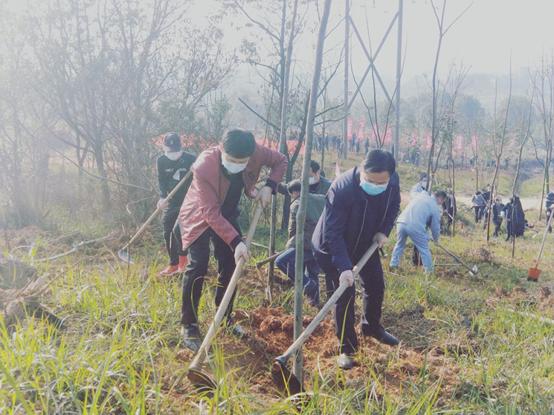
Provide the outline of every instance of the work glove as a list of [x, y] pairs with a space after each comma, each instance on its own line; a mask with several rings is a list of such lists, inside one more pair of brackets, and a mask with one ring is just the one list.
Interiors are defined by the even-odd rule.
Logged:
[[348, 271], [343, 271], [340, 275], [339, 279], [339, 283], [340, 285], [345, 284], [349, 287], [351, 287], [354, 283], [354, 275], [352, 270], [346, 270]]
[[378, 248], [383, 248], [384, 246], [388, 241], [388, 237], [384, 234], [380, 232], [374, 235], [373, 242], [378, 244]]
[[157, 203], [157, 208], [160, 209], [164, 209], [168, 206], [168, 202], [166, 198], [160, 198]]
[[239, 259], [243, 258], [245, 262], [248, 261], [249, 257], [249, 252], [248, 248], [244, 242], [240, 242], [236, 247], [234, 253], [235, 264], [239, 262]]
[[257, 201], [261, 204], [261, 206], [265, 208], [266, 207], [271, 203], [272, 189], [268, 186], [264, 186], [262, 189], [257, 192], [255, 199]]

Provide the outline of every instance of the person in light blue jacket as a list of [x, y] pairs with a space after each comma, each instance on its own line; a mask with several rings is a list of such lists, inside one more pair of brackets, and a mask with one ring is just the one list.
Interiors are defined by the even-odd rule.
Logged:
[[397, 220], [397, 241], [393, 251], [390, 266], [392, 268], [398, 267], [404, 251], [406, 243], [408, 237], [412, 240], [420, 255], [426, 273], [433, 273], [433, 265], [431, 253], [429, 247], [429, 237], [427, 229], [431, 228], [432, 239], [437, 243], [440, 236], [440, 225], [441, 211], [440, 207], [444, 202], [447, 196], [445, 192], [441, 191], [436, 191], [433, 197], [425, 192], [412, 195], [412, 199]]

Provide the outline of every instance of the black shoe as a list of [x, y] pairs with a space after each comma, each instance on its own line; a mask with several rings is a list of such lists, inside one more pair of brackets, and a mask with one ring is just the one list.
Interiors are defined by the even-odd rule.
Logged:
[[343, 353], [337, 358], [337, 363], [340, 369], [344, 370], [348, 370], [352, 369], [355, 365], [356, 363], [353, 357], [352, 356], [345, 353]]
[[366, 336], [370, 336], [374, 338], [381, 343], [391, 346], [396, 346], [399, 344], [399, 340], [391, 334], [385, 330], [381, 325], [377, 329], [371, 330], [362, 330], [362, 333]]
[[199, 350], [202, 343], [202, 337], [199, 330], [197, 325], [191, 324], [192, 325], [183, 326], [182, 331], [183, 343], [187, 348], [196, 353]]

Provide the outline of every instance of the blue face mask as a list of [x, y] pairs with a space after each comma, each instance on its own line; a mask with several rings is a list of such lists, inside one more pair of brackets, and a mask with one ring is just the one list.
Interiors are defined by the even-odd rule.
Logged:
[[360, 177], [360, 185], [363, 191], [367, 194], [371, 196], [376, 196], [386, 191], [387, 187], [388, 187], [388, 183], [383, 184], [379, 185], [369, 182], [363, 179], [363, 177]]

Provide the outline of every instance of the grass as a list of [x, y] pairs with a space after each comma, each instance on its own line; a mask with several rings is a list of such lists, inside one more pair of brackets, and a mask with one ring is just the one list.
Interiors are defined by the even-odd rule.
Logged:
[[[269, 364], [263, 363], [258, 377], [250, 375], [243, 363], [251, 358], [223, 330], [218, 337], [211, 367], [220, 384], [213, 398], [196, 394], [183, 378], [190, 356], [181, 348], [179, 335], [180, 287], [179, 281], [160, 281], [155, 277], [164, 259], [158, 243], [143, 248], [140, 262], [128, 268], [107, 255], [94, 259], [77, 256], [40, 266], [40, 271], [59, 276], [45, 300], [66, 322], [67, 328], [60, 332], [41, 320], [29, 318], [11, 330], [0, 319], [0, 413], [12, 414], [59, 413], [106, 414], [255, 413], [278, 414], [545, 414], [552, 413], [554, 398], [554, 326], [532, 316], [554, 318], [553, 298], [544, 295], [546, 288], [553, 288], [554, 257], [550, 256], [552, 240], [548, 240], [540, 283], [526, 282], [525, 276], [539, 245], [541, 228], [528, 232], [524, 239], [517, 241], [516, 259], [511, 260], [511, 245], [495, 239], [488, 246], [481, 230], [466, 225], [455, 238], [445, 237], [444, 244], [469, 262], [479, 266], [481, 277], [471, 277], [460, 268], [446, 270], [438, 266], [436, 275], [427, 276], [412, 267], [406, 257], [398, 274], [386, 273], [387, 285], [383, 321], [404, 341], [400, 349], [390, 349], [370, 343], [360, 356], [362, 376], [341, 373], [334, 368], [332, 356], [319, 356], [321, 368], [305, 373], [311, 399], [301, 408], [296, 401], [280, 397], [276, 391], [260, 393], [257, 380], [269, 375]], [[242, 282], [235, 308], [247, 313], [263, 304], [263, 287], [251, 272]], [[213, 279], [208, 279], [200, 309], [204, 331], [213, 313]], [[291, 292], [276, 292], [274, 302], [289, 311], [293, 308]], [[262, 226], [255, 239], [263, 244], [267, 239], [267, 230]], [[436, 263], [452, 262], [436, 251]], [[492, 252], [492, 259], [484, 260], [483, 252]], [[285, 238], [281, 234], [277, 246], [283, 246]], [[254, 254], [258, 258], [264, 254], [258, 250]], [[314, 310], [307, 307], [305, 311], [313, 315]]]

